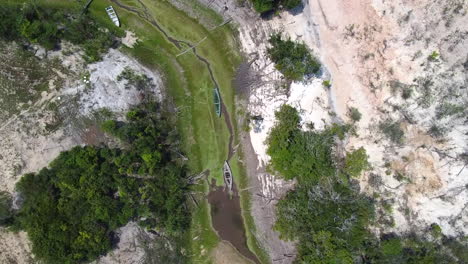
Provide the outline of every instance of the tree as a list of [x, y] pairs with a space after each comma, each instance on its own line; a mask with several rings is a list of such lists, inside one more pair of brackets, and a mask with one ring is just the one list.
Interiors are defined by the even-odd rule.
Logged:
[[271, 47], [267, 49], [268, 54], [270, 58], [275, 64], [275, 66], [287, 79], [295, 81], [301, 81], [316, 73], [320, 70], [320, 64], [317, 59], [313, 57], [305, 44], [292, 41], [290, 38], [284, 39], [281, 33], [271, 34], [269, 41]]
[[3, 192], [0, 192], [0, 225], [8, 224], [11, 220], [12, 216], [11, 203], [12, 202], [9, 193], [5, 192], [1, 191]]
[[251, 0], [253, 3], [254, 8], [257, 12], [262, 13], [274, 10], [279, 10], [280, 8], [291, 9], [296, 7], [300, 5], [302, 2], [301, 0]]
[[356, 177], [360, 176], [361, 172], [368, 169], [369, 167], [368, 157], [366, 151], [362, 146], [358, 149], [347, 153], [345, 160], [344, 170], [348, 175], [352, 177]]
[[286, 179], [292, 179], [296, 177], [300, 180], [306, 179], [317, 180], [322, 177], [333, 175], [335, 170], [332, 158], [333, 133], [329, 131], [320, 132], [310, 131], [304, 132], [299, 129], [300, 118], [297, 110], [288, 105], [283, 105], [275, 114], [277, 121], [275, 125], [271, 130], [266, 141], [268, 145], [267, 152], [271, 159], [270, 165], [272, 169], [278, 172]]

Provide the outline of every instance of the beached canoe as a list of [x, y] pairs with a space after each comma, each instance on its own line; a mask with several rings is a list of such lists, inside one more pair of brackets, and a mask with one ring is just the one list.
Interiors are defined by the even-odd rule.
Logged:
[[216, 86], [213, 90], [214, 98], [214, 104], [216, 113], [218, 116], [219, 118], [221, 115], [221, 97], [219, 91], [219, 90]]
[[232, 172], [230, 167], [227, 161], [225, 161], [223, 169], [224, 180], [226, 185], [230, 192], [232, 189], [233, 181]]
[[106, 8], [105, 9], [108, 15], [113, 22], [117, 27], [120, 27], [120, 22], [118, 17], [115, 11], [112, 6], [110, 6]]

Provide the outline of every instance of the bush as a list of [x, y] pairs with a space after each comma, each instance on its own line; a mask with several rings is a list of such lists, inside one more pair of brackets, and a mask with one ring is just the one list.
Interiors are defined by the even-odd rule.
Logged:
[[299, 128], [300, 117], [296, 109], [288, 105], [283, 105], [275, 114], [277, 121], [276, 125], [272, 129], [267, 139], [268, 148], [267, 151], [271, 158], [271, 168], [279, 173], [287, 179], [292, 179], [296, 177], [300, 180], [318, 180], [319, 178], [333, 175], [335, 171], [332, 157], [333, 133], [328, 130], [324, 132], [306, 131], [301, 131]]
[[281, 7], [287, 9], [291, 9], [300, 5], [303, 2], [300, 0], [251, 0], [253, 4], [255, 10], [260, 13], [269, 12], [267, 11], [277, 10]]
[[399, 144], [403, 143], [404, 135], [404, 133], [400, 126], [400, 122], [393, 122], [392, 120], [388, 119], [387, 120], [382, 122], [379, 124], [379, 128], [382, 132], [386, 136], [393, 142]]
[[357, 108], [353, 107], [349, 107], [348, 111], [348, 115], [351, 119], [352, 120], [355, 122], [357, 122], [361, 120], [362, 116], [362, 115]]
[[320, 69], [320, 64], [317, 59], [313, 57], [305, 44], [292, 41], [290, 38], [284, 40], [280, 33], [277, 33], [270, 36], [269, 42], [272, 47], [267, 50], [268, 53], [271, 59], [275, 64], [275, 66], [287, 79], [295, 81], [301, 81], [313, 74], [317, 74]]
[[331, 86], [331, 81], [329, 80], [324, 80], [322, 83], [323, 86], [327, 88], [330, 88]]
[[0, 225], [4, 225], [10, 223], [12, 217], [11, 202], [12, 202], [9, 193], [5, 192], [1, 191], [3, 192], [0, 192]]
[[352, 152], [348, 152], [345, 159], [345, 163], [344, 170], [348, 175], [352, 177], [356, 177], [360, 176], [361, 172], [368, 169], [369, 168], [369, 164], [367, 159], [368, 157], [366, 151], [363, 147], [360, 148]]

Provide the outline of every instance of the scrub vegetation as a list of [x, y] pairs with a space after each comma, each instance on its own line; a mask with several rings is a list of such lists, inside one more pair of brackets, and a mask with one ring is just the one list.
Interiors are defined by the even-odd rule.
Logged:
[[179, 138], [172, 129], [172, 124], [163, 114], [157, 103], [146, 103], [136, 109], [129, 111], [125, 122], [121, 122], [110, 120], [103, 123], [103, 130], [121, 140], [122, 148], [93, 147], [89, 146], [79, 147], [63, 152], [50, 165], [39, 172], [24, 175], [16, 186], [23, 200], [22, 206], [14, 215], [13, 228], [27, 231], [29, 237], [32, 242], [32, 251], [36, 257], [48, 263], [74, 263], [93, 260], [110, 250], [116, 241], [114, 231], [130, 221], [137, 221], [141, 226], [161, 232], [170, 238], [182, 237], [189, 226], [191, 216], [185, 205], [186, 193], [188, 189], [185, 166], [177, 155]]
[[271, 46], [267, 51], [270, 58], [275, 64], [275, 67], [288, 79], [294, 81], [302, 81], [314, 74], [318, 73], [320, 69], [320, 64], [317, 59], [313, 57], [307, 46], [303, 43], [292, 41], [289, 37], [285, 38], [281, 33], [277, 33], [270, 36], [269, 42]]
[[115, 28], [106, 28], [108, 34], [103, 34], [104, 25], [100, 24], [93, 17], [86, 13], [82, 14], [72, 9], [60, 9], [52, 7], [47, 7], [40, 5], [33, 1], [30, 1], [23, 5], [19, 3], [15, 4], [2, 4], [0, 7], [0, 38], [11, 41], [17, 41], [32, 44], [38, 44], [48, 50], [57, 49], [63, 39], [83, 48], [85, 54], [84, 58], [89, 62], [99, 61], [101, 54], [107, 51], [114, 43], [119, 33]]
[[374, 200], [359, 192], [359, 188], [352, 177], [358, 177], [362, 171], [368, 168], [366, 149], [361, 148], [347, 154], [343, 162], [338, 162], [334, 154], [336, 139], [340, 137], [335, 125], [320, 131], [302, 131], [299, 126], [300, 118], [297, 110], [290, 106], [284, 104], [276, 114], [277, 123], [272, 129], [267, 140], [268, 154], [272, 156], [270, 167], [287, 179], [297, 179], [297, 187], [289, 193], [277, 204], [277, 213], [278, 217], [275, 227], [284, 239], [298, 241], [298, 252], [295, 263], [431, 263], [465, 263], [468, 259], [465, 243], [442, 236], [440, 228], [432, 227], [434, 231], [428, 230], [431, 235], [424, 238], [411, 234], [400, 237], [393, 234], [384, 234], [378, 238], [368, 229], [374, 222], [376, 204]]
[[270, 11], [276, 11], [282, 9], [282, 8], [287, 9], [291, 9], [296, 7], [302, 4], [302, 0], [251, 0], [256, 11], [262, 13]]

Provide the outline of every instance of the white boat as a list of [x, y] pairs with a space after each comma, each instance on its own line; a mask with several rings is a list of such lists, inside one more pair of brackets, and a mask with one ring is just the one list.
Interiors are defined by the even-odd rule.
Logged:
[[230, 192], [232, 189], [233, 181], [231, 168], [230, 167], [227, 161], [226, 160], [224, 164], [223, 171], [224, 179], [225, 183], [229, 190]]
[[118, 17], [115, 11], [112, 6], [110, 6], [106, 8], [105, 9], [108, 15], [113, 22], [117, 27], [120, 27], [120, 22]]

